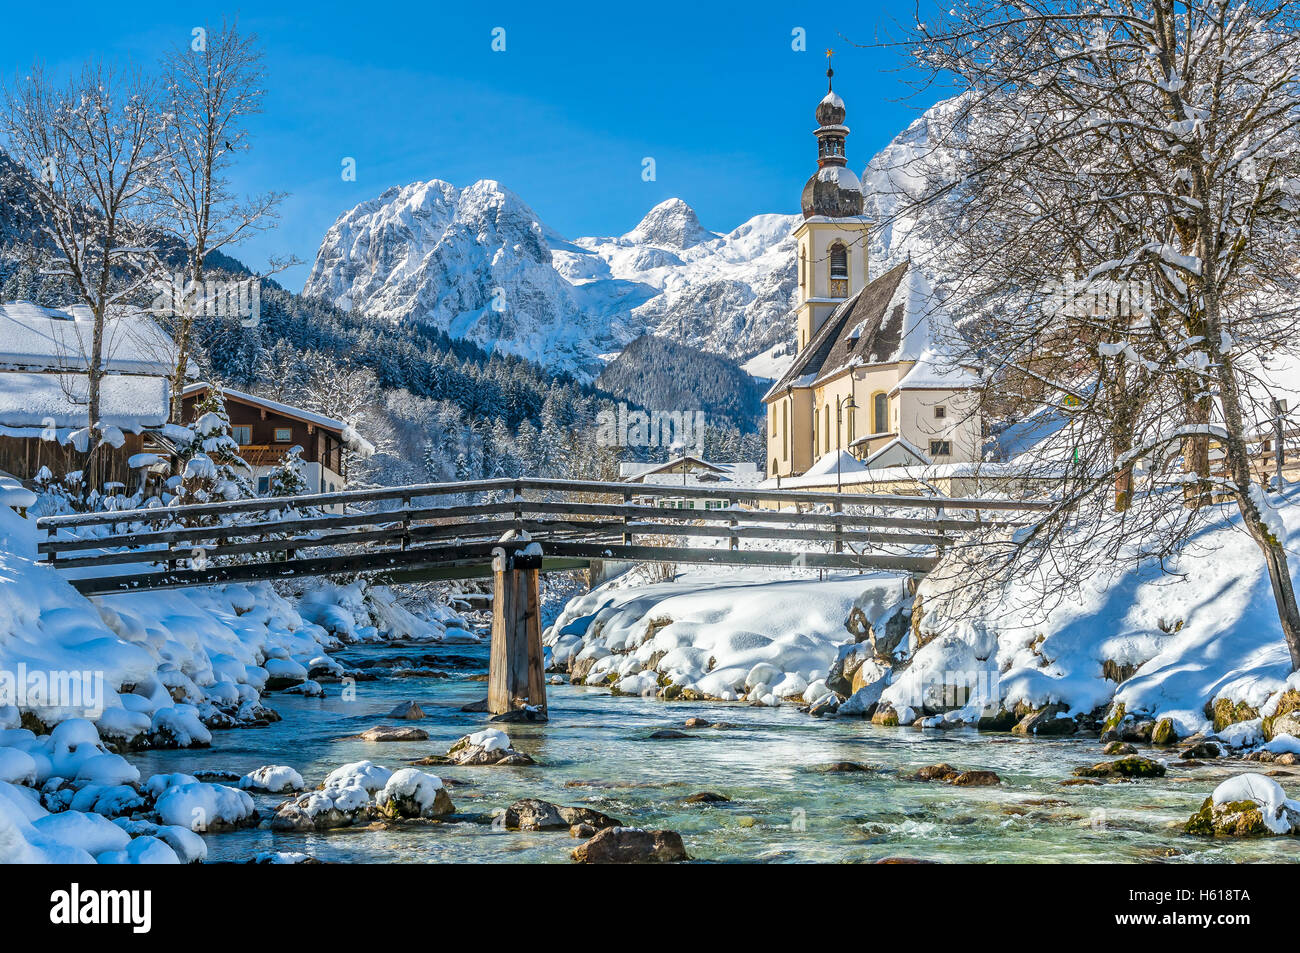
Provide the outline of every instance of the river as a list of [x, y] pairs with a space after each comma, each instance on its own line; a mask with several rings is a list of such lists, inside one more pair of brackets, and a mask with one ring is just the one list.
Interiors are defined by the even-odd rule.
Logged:
[[[565, 862], [576, 841], [565, 832], [521, 833], [496, 830], [481, 819], [523, 796], [595, 808], [635, 826], [676, 829], [695, 859], [722, 862], [866, 862], [888, 857], [941, 861], [1055, 862], [1300, 860], [1300, 838], [1218, 842], [1184, 835], [1177, 829], [1223, 777], [1243, 770], [1239, 764], [1174, 769], [1163, 779], [1095, 786], [1061, 786], [1074, 767], [1104, 760], [1098, 739], [1034, 740], [972, 732], [881, 728], [859, 719], [812, 719], [792, 706], [759, 708], [739, 704], [677, 703], [611, 695], [603, 688], [563, 685], [549, 687], [550, 723], [504, 725], [515, 747], [540, 761], [539, 767], [427, 767], [445, 779], [461, 820], [389, 830], [348, 829], [310, 834], [274, 833], [262, 828], [207, 835], [210, 861], [243, 861], [264, 850], [302, 851], [322, 860], [368, 862]], [[431, 753], [443, 754], [454, 739], [485, 724], [486, 716], [462, 713], [460, 706], [485, 696], [486, 644], [411, 647], [353, 646], [335, 656], [349, 668], [369, 658], [439, 656], [452, 678], [386, 676], [356, 683], [356, 700], [343, 701], [338, 683], [327, 684], [325, 699], [273, 694], [266, 699], [284, 718], [267, 728], [217, 731], [209, 749], [140, 752], [129, 756], [143, 773], [225, 770], [243, 773], [269, 763], [294, 766], [314, 788], [330, 770], [366, 758], [393, 769]], [[385, 721], [382, 715], [407, 698], [418, 701], [429, 717], [411, 724], [428, 731], [428, 742], [369, 743], [346, 737]], [[998, 787], [963, 788], [904, 780], [903, 774], [941, 760], [959, 769], [992, 769], [1002, 777]], [[691, 730], [687, 739], [647, 740], [656, 728], [680, 728], [693, 715], [734, 727]], [[822, 773], [817, 766], [845, 760], [870, 764], [875, 772]], [[705, 790], [726, 796], [725, 804], [684, 805], [685, 797]], [[284, 798], [279, 795], [254, 795], [265, 819]], [[1278, 779], [1293, 794], [1300, 789], [1300, 769]]]

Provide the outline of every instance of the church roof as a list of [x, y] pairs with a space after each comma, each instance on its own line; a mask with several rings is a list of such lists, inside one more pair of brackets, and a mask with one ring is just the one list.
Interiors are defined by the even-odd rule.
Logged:
[[793, 386], [809, 387], [853, 367], [915, 361], [899, 387], [958, 389], [973, 386], [979, 381], [973, 372], [956, 364], [957, 334], [948, 315], [936, 297], [920, 268], [908, 262], [893, 267], [836, 308], [767, 396], [773, 396]]

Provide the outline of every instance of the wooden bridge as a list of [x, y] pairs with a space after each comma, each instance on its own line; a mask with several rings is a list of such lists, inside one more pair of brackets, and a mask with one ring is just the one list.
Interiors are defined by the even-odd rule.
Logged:
[[[732, 565], [924, 574], [935, 565], [943, 548], [973, 531], [997, 525], [1018, 525], [1024, 515], [1046, 508], [1041, 502], [652, 485], [521, 478], [409, 486], [39, 518], [37, 526], [48, 534], [37, 550], [83, 594], [95, 595], [323, 575], [374, 575], [379, 582], [395, 583], [491, 576], [495, 583], [488, 709], [497, 715], [518, 709], [545, 713], [537, 574], [580, 569], [608, 562]], [[721, 508], [681, 509], [658, 504], [699, 499], [716, 506]]]

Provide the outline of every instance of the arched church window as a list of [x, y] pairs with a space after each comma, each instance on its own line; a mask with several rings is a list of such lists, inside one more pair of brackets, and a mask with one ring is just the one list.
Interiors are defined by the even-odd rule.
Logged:
[[884, 433], [889, 431], [888, 412], [888, 398], [884, 392], [877, 392], [873, 398], [873, 424], [875, 433]]

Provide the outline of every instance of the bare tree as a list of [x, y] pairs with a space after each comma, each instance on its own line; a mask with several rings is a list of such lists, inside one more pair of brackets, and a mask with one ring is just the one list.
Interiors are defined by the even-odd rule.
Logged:
[[0, 125], [10, 157], [31, 177], [39, 214], [31, 216], [52, 249], [44, 270], [65, 280], [80, 303], [88, 308], [93, 319], [88, 350], [81, 341], [88, 383], [87, 438], [82, 448], [90, 453], [89, 466], [96, 460], [106, 432], [101, 420], [101, 390], [114, 309], [136, 297], [155, 272], [156, 209], [151, 200], [165, 155], [159, 144], [163, 120], [157, 108], [154, 85], [136, 68], [117, 70], [96, 64], [87, 65], [67, 84], [58, 88], [39, 64], [4, 89]]
[[[1032, 465], [1059, 477], [1058, 505], [1036, 527], [1007, 538], [1005, 559], [980, 562], [1005, 572], [1053, 561], [1078, 577], [1080, 558], [1162, 558], [1180, 551], [1196, 531], [1220, 515], [1212, 499], [1229, 498], [1264, 556], [1293, 667], [1300, 669], [1300, 621], [1280, 521], [1253, 473], [1250, 449], [1270, 411], [1260, 367], [1275, 355], [1300, 351], [1300, 244], [1296, 240], [1300, 199], [1300, 3], [1245, 0], [1116, 0], [1111, 3], [968, 0], [918, 19], [904, 46], [936, 83], [955, 78], [960, 97], [943, 114], [924, 186], [905, 203], [959, 277], [950, 292], [973, 304], [969, 360], [978, 360], [998, 383], [992, 400], [1057, 416], [1057, 435], [1037, 444]], [[1211, 444], [1222, 455], [1222, 473], [1211, 472]]]
[[282, 193], [272, 192], [248, 198], [237, 197], [229, 182], [229, 171], [236, 155], [248, 148], [246, 120], [260, 111], [263, 94], [264, 69], [256, 35], [239, 33], [237, 23], [224, 23], [218, 28], [204, 28], [188, 46], [173, 48], [162, 61], [170, 121], [165, 128], [165, 153], [169, 158], [162, 193], [169, 227], [186, 249], [186, 279], [192, 283], [193, 292], [181, 296], [171, 329], [177, 346], [172, 385], [172, 418], [179, 421], [187, 367], [191, 358], [193, 324], [200, 311], [206, 256], [273, 224]]

